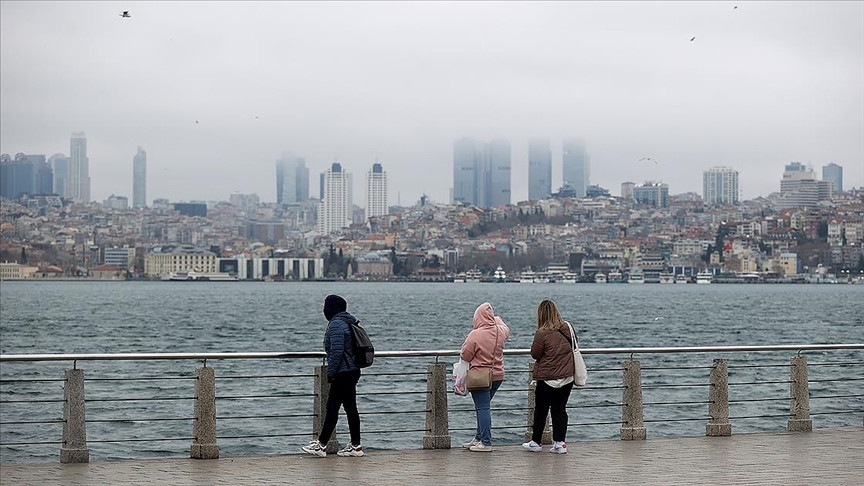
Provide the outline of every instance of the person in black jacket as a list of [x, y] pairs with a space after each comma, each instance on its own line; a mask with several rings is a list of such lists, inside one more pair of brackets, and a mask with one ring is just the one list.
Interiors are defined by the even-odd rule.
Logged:
[[327, 375], [330, 388], [327, 402], [325, 419], [318, 438], [302, 448], [305, 453], [326, 458], [326, 445], [336, 426], [340, 407], [344, 407], [349, 426], [351, 441], [346, 447], [336, 453], [340, 456], [361, 457], [365, 455], [361, 446], [360, 421], [356, 403], [356, 387], [360, 377], [360, 368], [356, 365], [354, 355], [354, 340], [350, 326], [358, 322], [356, 318], [347, 312], [347, 302], [341, 296], [329, 295], [325, 298], [323, 311], [328, 324], [324, 339], [327, 365]]

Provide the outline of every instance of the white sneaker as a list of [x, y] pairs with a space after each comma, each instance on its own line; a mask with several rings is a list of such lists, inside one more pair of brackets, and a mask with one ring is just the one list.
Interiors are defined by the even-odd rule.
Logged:
[[491, 452], [492, 450], [492, 446], [490, 445], [484, 445], [482, 442], [470, 447], [469, 450], [473, 452]]
[[543, 450], [542, 449], [541, 445], [537, 444], [535, 441], [531, 440], [530, 442], [523, 443], [522, 446], [525, 449], [532, 452], [540, 452]]
[[566, 454], [567, 452], [567, 447], [566, 443], [562, 442], [555, 442], [552, 447], [549, 451], [551, 453], [562, 454]]
[[481, 444], [481, 441], [475, 438], [470, 441], [470, 442], [462, 444], [462, 447], [468, 449], [479, 444]]
[[318, 440], [312, 440], [307, 446], [303, 446], [302, 450], [308, 454], [320, 457], [326, 457], [326, 447], [321, 444]]
[[354, 445], [350, 443], [347, 446], [337, 452], [337, 455], [341, 457], [361, 457], [366, 456], [361, 445]]

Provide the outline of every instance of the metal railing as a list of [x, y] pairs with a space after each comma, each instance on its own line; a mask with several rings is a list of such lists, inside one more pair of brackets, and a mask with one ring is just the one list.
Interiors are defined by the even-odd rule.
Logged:
[[[302, 368], [310, 359], [324, 362], [324, 352], [242, 352], [236, 353], [0, 354], [0, 449], [60, 447], [61, 462], [89, 462], [90, 445], [112, 444], [112, 448], [126, 448], [128, 457], [181, 452], [173, 443], [192, 443], [190, 456], [198, 458], [219, 457], [219, 443], [231, 443], [244, 453], [273, 452], [260, 446], [262, 439], [312, 438], [320, 429], [328, 390], [324, 368], [318, 365], [312, 374]], [[599, 430], [593, 438], [645, 439], [647, 426], [655, 435], [668, 435], [673, 429], [692, 434], [701, 421], [707, 435], [730, 435], [732, 423], [757, 422], [771, 430], [780, 429], [779, 419], [786, 418], [785, 430], [811, 430], [813, 415], [836, 426], [838, 417], [854, 417], [857, 425], [864, 408], [860, 382], [864, 381], [864, 344], [812, 344], [804, 345], [607, 348], [581, 349], [590, 365], [590, 382], [570, 396], [571, 430]], [[451, 432], [474, 431], [473, 403], [448, 393], [449, 375], [441, 359], [459, 356], [459, 350], [377, 351], [375, 366], [364, 371], [358, 393], [364, 430], [383, 448], [411, 444], [422, 432], [424, 448], [451, 447]], [[493, 400], [494, 430], [509, 440], [530, 436], [534, 405], [534, 387], [530, 378], [531, 362], [528, 349], [508, 349], [507, 380]], [[33, 361], [71, 363], [62, 379], [58, 372], [26, 364]], [[199, 369], [178, 373], [173, 361], [203, 363]], [[789, 362], [766, 361], [763, 352], [793, 354]], [[807, 364], [806, 352], [841, 357]], [[708, 363], [705, 354], [743, 356], [738, 362], [715, 358]], [[342, 421], [329, 447], [336, 447], [335, 437], [346, 434]], [[229, 373], [218, 375], [218, 394], [214, 362]], [[88, 368], [86, 397], [84, 393], [84, 365]], [[808, 379], [808, 368], [820, 371]], [[651, 360], [645, 367], [636, 357]], [[167, 370], [156, 365], [168, 362]]]

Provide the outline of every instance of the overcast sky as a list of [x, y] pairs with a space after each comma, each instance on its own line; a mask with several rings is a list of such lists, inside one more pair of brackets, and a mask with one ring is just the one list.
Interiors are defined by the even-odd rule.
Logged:
[[99, 202], [111, 194], [132, 196], [132, 159], [139, 144], [148, 152], [147, 200], [226, 200], [232, 192], [257, 193], [263, 201], [275, 201], [275, 161], [284, 150], [305, 156], [311, 175], [311, 193], [318, 195], [318, 175], [337, 159], [354, 177], [356, 204], [363, 205], [365, 174], [377, 158], [389, 175], [390, 204], [413, 204], [423, 192], [440, 202], [450, 201], [453, 140], [464, 135], [483, 140], [501, 136], [512, 139], [512, 202], [527, 199], [527, 140], [544, 136], [553, 142], [553, 190], [561, 184], [561, 140], [566, 137], [583, 137], [591, 158], [591, 181], [619, 195], [621, 182], [653, 180], [668, 182], [671, 193], [702, 192], [702, 170], [719, 165], [737, 168], [744, 199], [776, 192], [786, 162], [801, 161], [820, 171], [829, 161], [844, 166], [844, 187], [864, 186], [864, 2], [549, 2], [452, 2], [310, 3], [288, 2], [4, 2], [0, 2], [0, 153], [68, 154], [70, 133], [83, 130], [87, 134], [92, 197]]

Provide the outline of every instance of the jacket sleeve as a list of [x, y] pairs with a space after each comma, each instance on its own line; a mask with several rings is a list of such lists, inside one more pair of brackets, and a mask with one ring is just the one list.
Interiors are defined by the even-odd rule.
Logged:
[[544, 341], [543, 334], [539, 330], [535, 334], [533, 340], [531, 348], [531, 354], [532, 358], [539, 361], [544, 355]]
[[460, 354], [460, 358], [470, 363], [473, 359], [475, 355], [476, 347], [473, 339], [470, 333], [469, 334], [462, 346]]
[[330, 345], [327, 354], [327, 374], [331, 376], [335, 375], [339, 370], [341, 362], [344, 357], [344, 348], [345, 344], [344, 333], [341, 323], [336, 320], [332, 320], [329, 325], [327, 333]]

